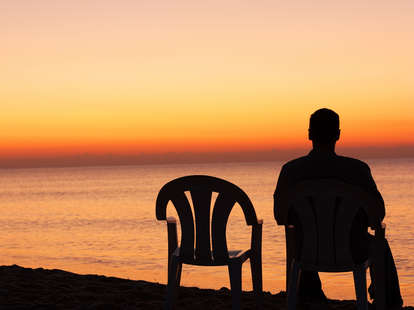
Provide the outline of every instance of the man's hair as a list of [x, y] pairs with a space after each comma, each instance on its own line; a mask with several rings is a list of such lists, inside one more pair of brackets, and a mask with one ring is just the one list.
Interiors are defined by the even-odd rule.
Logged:
[[329, 143], [338, 140], [339, 136], [339, 115], [333, 111], [327, 108], [323, 108], [316, 111], [312, 114], [310, 118], [309, 131], [309, 139], [315, 142], [322, 143]]

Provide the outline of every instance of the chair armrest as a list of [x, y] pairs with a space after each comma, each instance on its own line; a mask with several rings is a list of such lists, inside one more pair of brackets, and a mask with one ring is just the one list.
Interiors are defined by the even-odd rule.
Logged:
[[[296, 229], [294, 225], [285, 225], [285, 234], [287, 250], [289, 250], [289, 254], [290, 253], [293, 254], [292, 258], [293, 258], [295, 250], [296, 238]], [[288, 248], [289, 245], [289, 249]]]
[[170, 262], [171, 257], [174, 252], [177, 248], [178, 246], [177, 227], [177, 222], [175, 218], [173, 217], [168, 217], [166, 220], [167, 224], [168, 240], [168, 261]]
[[375, 238], [384, 239], [385, 237], [386, 224], [382, 222], [381, 222], [379, 226], [374, 229], [375, 233]]

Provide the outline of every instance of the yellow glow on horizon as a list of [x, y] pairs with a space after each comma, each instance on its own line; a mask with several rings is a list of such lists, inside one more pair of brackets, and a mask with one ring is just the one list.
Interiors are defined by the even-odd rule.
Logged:
[[144, 152], [244, 150], [307, 147], [307, 129], [309, 115], [318, 108], [329, 107], [340, 113], [342, 128], [341, 146], [376, 145], [385, 146], [414, 144], [414, 59], [412, 5], [403, 0], [392, 2], [378, 1], [374, 7], [353, 3], [315, 1], [311, 7], [299, 0], [288, 3], [249, 3], [213, 1], [201, 4], [183, 0], [178, 1], [102, 2], [98, 5], [88, 1], [75, 1], [65, 4], [44, 0], [26, 6], [7, 0], [0, 14], [0, 35], [5, 39], [0, 62], [1, 69], [0, 154], [65, 154], [110, 152], [131, 153]]

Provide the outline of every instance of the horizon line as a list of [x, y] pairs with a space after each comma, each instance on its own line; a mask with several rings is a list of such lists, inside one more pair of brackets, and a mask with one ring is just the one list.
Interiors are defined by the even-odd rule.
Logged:
[[[56, 155], [29, 157], [6, 157], [0, 158], [0, 169], [32, 168], [82, 167], [144, 165], [171, 164], [189, 164], [245, 162], [286, 161], [308, 154], [311, 148], [299, 147], [298, 148], [282, 149], [253, 150], [235, 151], [214, 151], [210, 152], [206, 151], [192, 152], [184, 151], [130, 154], [120, 154], [112, 153], [98, 154], [82, 153], [71, 155]], [[336, 153], [339, 155], [365, 159], [382, 158], [407, 158], [414, 157], [414, 145], [403, 146], [387, 146], [345, 147], [338, 146]]]

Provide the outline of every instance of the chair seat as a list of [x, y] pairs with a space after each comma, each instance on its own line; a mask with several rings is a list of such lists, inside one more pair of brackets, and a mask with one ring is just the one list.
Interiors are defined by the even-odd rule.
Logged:
[[251, 255], [251, 251], [250, 249], [248, 250], [236, 250], [228, 251], [229, 256], [229, 260], [237, 260], [243, 262], [247, 260], [250, 256]]
[[360, 264], [356, 265], [346, 266], [337, 265], [331, 266], [327, 265], [323, 266], [318, 265], [308, 264], [304, 262], [298, 261], [297, 263], [301, 269], [308, 270], [308, 271], [327, 272], [349, 272], [360, 269], [361, 268], [366, 268], [371, 265], [371, 259], [369, 258]]
[[182, 263], [193, 265], [206, 266], [223, 266], [227, 265], [232, 262], [237, 262], [241, 263], [247, 260], [251, 255], [251, 250], [232, 250], [228, 251], [228, 255], [229, 255], [228, 259], [219, 259], [214, 260], [212, 256], [210, 259], [190, 259], [179, 256], [180, 251], [180, 247], [177, 247], [173, 254], [178, 260]]

